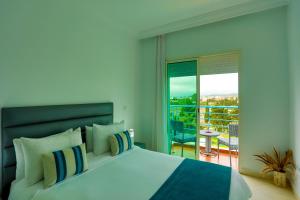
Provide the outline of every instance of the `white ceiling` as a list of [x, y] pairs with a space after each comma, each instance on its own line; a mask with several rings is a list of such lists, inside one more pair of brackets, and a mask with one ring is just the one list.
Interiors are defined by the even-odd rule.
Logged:
[[140, 38], [150, 37], [160, 34], [174, 31], [195, 26], [246, 14], [284, 5], [288, 3], [288, 0], [103, 0], [92, 2], [98, 4], [98, 5], [93, 8], [97, 8], [98, 14], [111, 23], [116, 24], [123, 29], [136, 35]]

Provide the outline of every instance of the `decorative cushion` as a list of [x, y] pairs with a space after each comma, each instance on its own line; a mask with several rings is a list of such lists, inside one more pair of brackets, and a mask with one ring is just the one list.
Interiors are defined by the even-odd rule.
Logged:
[[85, 127], [86, 131], [86, 148], [87, 152], [93, 152], [93, 127], [89, 126], [87, 126]]
[[16, 180], [20, 180], [24, 178], [25, 176], [25, 166], [24, 155], [22, 147], [22, 142], [20, 138], [16, 138], [12, 140], [14, 141], [13, 142], [15, 151], [16, 159]]
[[[16, 161], [16, 180], [20, 180], [24, 178], [25, 176], [25, 163], [23, 150], [22, 145], [22, 140], [20, 138], [16, 138], [12, 140], [14, 141], [13, 142], [15, 151]], [[58, 134], [49, 136], [50, 137], [55, 136]], [[71, 129], [67, 131], [71, 131], [73, 129]], [[91, 127], [90, 127], [91, 129], [93, 128]], [[64, 134], [66, 133], [61, 133]]]
[[71, 129], [64, 132], [60, 134], [52, 135], [47, 137], [41, 138], [21, 138], [24, 155], [25, 165], [25, 178], [28, 185], [32, 185], [37, 182], [43, 178], [43, 174], [42, 155], [48, 153], [62, 149], [82, 144], [81, 132], [80, 128], [74, 131]]
[[125, 151], [132, 149], [133, 146], [131, 138], [129, 133], [127, 130], [120, 133], [117, 133], [111, 136], [110, 137], [111, 152], [113, 156], [120, 154]]
[[98, 125], [94, 124], [93, 127], [93, 146], [94, 154], [99, 155], [109, 151], [110, 149], [109, 141], [109, 137], [115, 133], [118, 133], [125, 130], [124, 125], [124, 121], [122, 121], [122, 122], [109, 125]]
[[44, 186], [49, 187], [57, 183], [62, 181], [71, 176], [80, 174], [88, 169], [86, 152], [85, 144], [80, 145], [69, 148], [52, 152], [53, 153], [44, 154], [42, 157], [43, 166], [44, 170]]

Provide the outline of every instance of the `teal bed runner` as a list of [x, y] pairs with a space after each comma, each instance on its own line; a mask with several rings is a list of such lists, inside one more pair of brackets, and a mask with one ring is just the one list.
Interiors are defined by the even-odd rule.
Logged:
[[182, 162], [160, 188], [151, 198], [151, 200], [217, 200], [229, 200], [229, 196], [231, 179], [231, 168], [223, 166], [205, 162], [188, 159], [182, 160]]

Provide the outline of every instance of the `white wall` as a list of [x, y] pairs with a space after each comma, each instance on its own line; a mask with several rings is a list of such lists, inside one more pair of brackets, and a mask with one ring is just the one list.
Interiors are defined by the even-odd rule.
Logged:
[[297, 165], [296, 178], [294, 183], [294, 187], [295, 191], [300, 198], [300, 144], [299, 146], [300, 138], [300, 0], [292, 0], [289, 6], [288, 11], [288, 20], [289, 42], [289, 54], [290, 76], [290, 100], [291, 100], [290, 104], [291, 138], [291, 144], [290, 144], [294, 151], [294, 157]]
[[[168, 59], [196, 56], [219, 52], [228, 51], [235, 49], [241, 50], [240, 85], [240, 104], [241, 108], [240, 121], [240, 165], [241, 171], [252, 173], [258, 173], [262, 165], [254, 160], [253, 154], [272, 151], [271, 150], [274, 145], [283, 151], [287, 149], [289, 145], [289, 95], [287, 52], [286, 13], [286, 7], [275, 9], [232, 19], [199, 27], [173, 33], [166, 35], [166, 54]], [[153, 69], [155, 66], [155, 58], [151, 52], [155, 51], [154, 39], [142, 40], [142, 53], [144, 56], [142, 62], [144, 72], [148, 77], [143, 83], [142, 87], [144, 101], [148, 107], [142, 110], [148, 120], [143, 123], [147, 130], [147, 135], [145, 139], [151, 138], [151, 128], [147, 125], [153, 123], [153, 118], [151, 118], [153, 111], [153, 105], [149, 103], [155, 94], [153, 89], [155, 78], [155, 74]], [[149, 139], [147, 142], [152, 143]]]
[[114, 24], [108, 23], [102, 18], [97, 17], [97, 8], [91, 4], [78, 1], [38, 1], [31, 0], [18, 2], [6, 1], [0, 1], [0, 45], [0, 107], [81, 103], [98, 102], [105, 102], [110, 101], [114, 103], [115, 121], [125, 119], [128, 127], [135, 128], [138, 113], [136, 107], [139, 95], [137, 91], [138, 71], [138, 44], [137, 39], [119, 28]]

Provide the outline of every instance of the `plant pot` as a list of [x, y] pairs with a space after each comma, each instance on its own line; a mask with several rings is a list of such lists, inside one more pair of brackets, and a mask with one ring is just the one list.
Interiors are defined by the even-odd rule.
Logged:
[[274, 171], [273, 178], [274, 178], [273, 180], [275, 185], [282, 187], [286, 187], [286, 178], [287, 180], [286, 175], [286, 173], [284, 172], [278, 172]]

